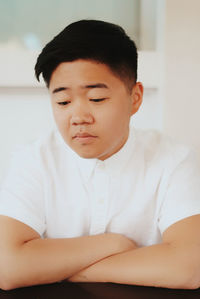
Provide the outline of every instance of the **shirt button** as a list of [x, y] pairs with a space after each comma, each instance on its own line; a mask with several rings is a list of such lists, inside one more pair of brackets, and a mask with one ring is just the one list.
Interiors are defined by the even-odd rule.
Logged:
[[98, 202], [101, 206], [102, 205], [104, 204], [104, 199], [99, 199]]

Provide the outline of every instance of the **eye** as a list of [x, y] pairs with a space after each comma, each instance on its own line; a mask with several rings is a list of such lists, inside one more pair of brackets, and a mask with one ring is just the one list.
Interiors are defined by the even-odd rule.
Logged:
[[62, 105], [62, 106], [66, 105], [70, 103], [70, 101], [65, 101], [61, 102], [57, 102], [58, 105]]
[[100, 102], [105, 100], [107, 98], [101, 98], [99, 99], [90, 99], [90, 101], [96, 102]]

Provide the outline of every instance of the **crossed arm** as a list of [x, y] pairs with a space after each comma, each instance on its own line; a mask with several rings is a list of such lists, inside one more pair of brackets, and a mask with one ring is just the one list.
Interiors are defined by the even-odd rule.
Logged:
[[73, 282], [79, 281], [102, 282], [112, 282], [117, 283], [150, 286], [173, 288], [194, 289], [200, 287], [200, 215], [196, 215], [187, 218], [174, 224], [165, 231], [163, 235], [163, 243], [146, 247], [138, 248], [106, 258], [96, 263], [73, 276], [69, 280]]
[[192, 289], [200, 287], [200, 215], [189, 217], [174, 224], [165, 231], [163, 235], [163, 243], [147, 247], [137, 248], [134, 242], [121, 235], [115, 234], [106, 234], [76, 238], [66, 239], [40, 239], [38, 234], [26, 225], [18, 221], [8, 217], [0, 216], [0, 234], [1, 238], [0, 247], [0, 287], [6, 289], [43, 283], [49, 283], [66, 279], [72, 281], [110, 282], [140, 285], [174, 288], [183, 288]]

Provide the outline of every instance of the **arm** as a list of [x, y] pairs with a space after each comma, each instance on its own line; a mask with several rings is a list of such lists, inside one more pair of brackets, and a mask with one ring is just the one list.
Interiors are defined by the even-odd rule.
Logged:
[[118, 254], [100, 261], [70, 278], [70, 281], [86, 281], [109, 282], [128, 284], [151, 286], [173, 288], [181, 288], [192, 289], [200, 287], [200, 235], [199, 231], [200, 225], [200, 215], [198, 215], [189, 217], [174, 224], [167, 229], [163, 235], [163, 243], [151, 246], [140, 248], [123, 253]]
[[65, 279], [71, 276], [75, 273], [104, 258], [123, 251], [130, 250], [133, 246], [133, 242], [121, 235], [115, 234], [105, 234], [65, 239], [41, 239], [38, 233], [34, 230], [21, 222], [6, 216], [0, 216], [0, 288], [5, 289], [9, 289], [38, 284], [51, 283]]

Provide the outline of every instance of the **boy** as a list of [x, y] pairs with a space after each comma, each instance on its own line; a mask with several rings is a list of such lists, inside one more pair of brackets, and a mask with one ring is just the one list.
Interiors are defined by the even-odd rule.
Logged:
[[130, 119], [138, 110], [142, 102], [143, 86], [137, 79], [137, 51], [134, 43], [119, 26], [102, 21], [82, 20], [71, 24], [46, 45], [39, 56], [35, 68], [37, 79], [42, 74], [50, 93], [53, 112], [58, 129], [30, 145], [18, 150], [14, 156], [7, 176], [2, 186], [0, 198], [0, 287], [6, 289], [65, 280], [74, 281], [98, 281], [175, 288], [186, 288], [191, 289], [200, 287], [200, 230], [200, 171], [194, 153], [186, 146], [174, 144], [170, 138], [164, 137], [157, 132], [136, 130], [129, 126]]

